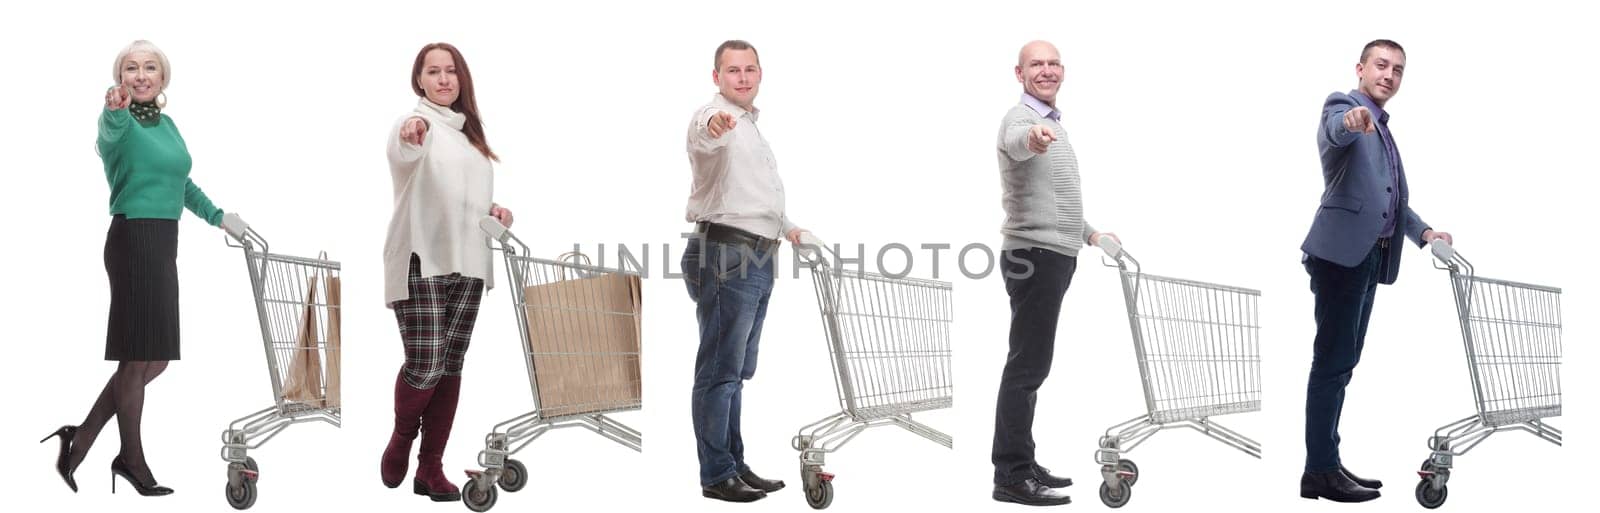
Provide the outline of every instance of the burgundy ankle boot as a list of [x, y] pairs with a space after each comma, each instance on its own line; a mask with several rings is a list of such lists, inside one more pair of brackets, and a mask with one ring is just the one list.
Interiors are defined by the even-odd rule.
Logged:
[[402, 483], [407, 472], [412, 444], [421, 426], [423, 414], [437, 388], [425, 390], [414, 388], [405, 381], [405, 373], [402, 369], [395, 383], [394, 399], [395, 421], [392, 434], [381, 460], [381, 476], [384, 485], [390, 488], [396, 488]]
[[433, 501], [440, 502], [460, 500], [459, 489], [444, 476], [442, 465], [442, 459], [452, 427], [460, 394], [460, 376], [443, 376], [435, 388], [433, 395], [422, 415], [421, 443], [418, 455], [418, 465], [414, 480], [414, 493], [429, 496]]

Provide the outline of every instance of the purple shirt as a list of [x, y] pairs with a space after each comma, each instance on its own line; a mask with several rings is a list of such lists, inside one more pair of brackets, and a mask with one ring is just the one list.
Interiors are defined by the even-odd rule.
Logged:
[[1376, 129], [1387, 150], [1387, 160], [1390, 178], [1390, 184], [1388, 188], [1390, 200], [1383, 215], [1384, 223], [1379, 235], [1380, 239], [1393, 237], [1399, 205], [1400, 174], [1401, 162], [1399, 154], [1387, 124], [1390, 115], [1363, 93], [1359, 91], [1352, 91], [1351, 95], [1363, 106], [1367, 107], [1374, 117]]
[[1061, 118], [1061, 114], [1059, 110], [1025, 92], [1022, 96], [1022, 103], [1028, 106], [1041, 116], [1059, 122]]

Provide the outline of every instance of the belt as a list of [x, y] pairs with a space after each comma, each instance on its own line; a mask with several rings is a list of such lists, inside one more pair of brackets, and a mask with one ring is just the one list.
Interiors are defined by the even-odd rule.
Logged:
[[707, 241], [742, 245], [760, 251], [771, 251], [777, 247], [779, 240], [764, 238], [746, 231], [726, 225], [702, 221], [696, 224], [696, 233], [702, 235]]

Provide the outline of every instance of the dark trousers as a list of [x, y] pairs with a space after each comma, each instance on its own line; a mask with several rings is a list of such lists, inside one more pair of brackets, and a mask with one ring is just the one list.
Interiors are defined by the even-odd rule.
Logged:
[[1310, 277], [1310, 287], [1315, 296], [1315, 317], [1317, 328], [1314, 345], [1314, 356], [1308, 380], [1306, 399], [1305, 443], [1307, 452], [1305, 472], [1327, 472], [1340, 468], [1338, 428], [1345, 398], [1345, 390], [1360, 359], [1386, 249], [1375, 246], [1363, 261], [1354, 268], [1346, 267], [1314, 257], [1308, 257], [1304, 264]]
[[995, 468], [994, 481], [996, 485], [1009, 485], [1035, 477], [1035, 445], [1032, 432], [1037, 392], [1050, 372], [1061, 305], [1076, 269], [1078, 259], [1045, 249], [1031, 248], [1006, 251], [1001, 263], [1012, 314], [1009, 335], [1009, 348], [996, 403], [995, 428], [991, 460]]

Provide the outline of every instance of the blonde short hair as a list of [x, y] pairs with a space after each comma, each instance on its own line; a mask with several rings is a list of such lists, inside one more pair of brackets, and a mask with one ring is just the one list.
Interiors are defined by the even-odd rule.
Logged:
[[131, 43], [118, 54], [113, 64], [113, 83], [121, 83], [121, 68], [124, 60], [132, 53], [141, 51], [153, 54], [157, 59], [160, 65], [162, 77], [162, 85], [163, 91], [171, 82], [171, 67], [166, 55], [152, 43], [146, 40], [136, 40]]

